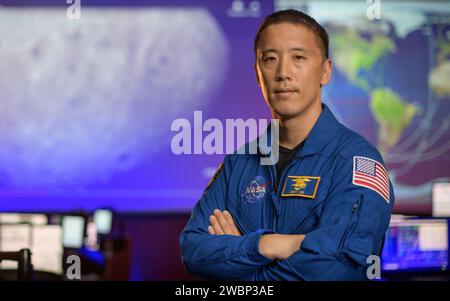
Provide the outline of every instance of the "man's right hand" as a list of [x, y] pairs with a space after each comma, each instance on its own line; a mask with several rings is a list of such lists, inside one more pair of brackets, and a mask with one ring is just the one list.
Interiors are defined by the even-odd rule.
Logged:
[[[273, 234], [266, 234], [261, 237], [259, 244], [259, 253], [266, 257], [273, 260], [282, 260], [286, 259], [299, 250], [301, 243], [306, 235], [295, 235]], [[229, 212], [225, 210], [223, 212], [218, 209], [215, 209], [209, 220], [211, 224], [208, 228], [209, 234], [218, 235], [222, 235], [226, 234], [239, 236], [242, 235], [234, 222], [233, 218]]]

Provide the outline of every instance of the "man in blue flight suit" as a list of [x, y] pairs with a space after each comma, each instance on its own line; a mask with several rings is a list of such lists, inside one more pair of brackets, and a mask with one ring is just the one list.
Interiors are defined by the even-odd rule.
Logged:
[[393, 190], [380, 153], [363, 138], [338, 122], [326, 105], [321, 103], [321, 87], [329, 82], [333, 66], [328, 56], [328, 34], [312, 17], [294, 10], [279, 11], [265, 18], [255, 38], [255, 69], [258, 83], [274, 118], [279, 119], [279, 159], [276, 165], [261, 165], [261, 154], [237, 154], [227, 155], [196, 206], [188, 223], [180, 236], [180, 240], [183, 262], [187, 270], [194, 275], [209, 279], [244, 280], [365, 280], [369, 255], [380, 255], [394, 201]]

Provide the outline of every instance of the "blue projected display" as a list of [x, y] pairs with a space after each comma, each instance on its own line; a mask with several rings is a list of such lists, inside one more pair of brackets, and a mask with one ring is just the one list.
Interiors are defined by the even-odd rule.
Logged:
[[385, 244], [382, 255], [382, 266], [383, 270], [388, 271], [415, 270], [445, 270], [448, 264], [448, 227], [447, 220], [408, 220], [392, 221], [386, 236]]
[[[329, 33], [333, 73], [330, 83], [324, 87], [321, 97], [341, 123], [362, 135], [380, 151], [394, 186], [396, 212], [407, 214], [427, 214], [429, 207], [433, 182], [450, 182], [450, 118], [450, 1], [386, 1], [383, 5], [383, 18], [377, 22], [368, 19], [366, 13], [369, 5], [364, 1], [206, 0], [83, 0], [76, 20], [72, 7], [63, 0], [0, 0], [0, 212], [55, 212], [80, 209], [90, 211], [100, 208], [110, 208], [117, 212], [189, 212], [200, 198], [227, 151], [238, 149], [241, 144], [227, 142], [226, 120], [270, 120], [271, 113], [257, 83], [254, 69], [255, 57], [253, 46], [255, 35], [265, 16], [279, 10], [291, 8], [302, 10], [314, 17]], [[190, 125], [188, 151], [180, 154], [173, 147], [174, 137], [180, 132], [177, 121]], [[211, 153], [204, 150], [207, 139], [213, 132], [224, 138], [216, 143], [225, 146]], [[225, 131], [208, 129], [207, 120], [219, 120]], [[250, 141], [250, 135], [238, 140]]]

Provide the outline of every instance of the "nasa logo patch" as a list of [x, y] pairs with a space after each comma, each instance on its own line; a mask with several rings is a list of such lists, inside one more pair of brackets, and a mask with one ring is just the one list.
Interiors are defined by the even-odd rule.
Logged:
[[264, 197], [267, 191], [268, 182], [264, 177], [260, 176], [257, 176], [251, 180], [246, 187], [243, 192], [241, 196], [243, 197], [244, 202], [251, 203], [255, 203], [260, 200]]

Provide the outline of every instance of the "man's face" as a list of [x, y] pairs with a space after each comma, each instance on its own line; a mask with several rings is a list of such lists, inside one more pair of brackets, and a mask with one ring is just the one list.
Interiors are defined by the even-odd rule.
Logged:
[[255, 66], [258, 82], [262, 90], [263, 95], [272, 111], [280, 118], [291, 118], [306, 112], [310, 109], [321, 104], [321, 86], [329, 82], [331, 75], [331, 61], [324, 59], [315, 34], [303, 26], [290, 23], [271, 24], [261, 33], [257, 49], [257, 60]]

